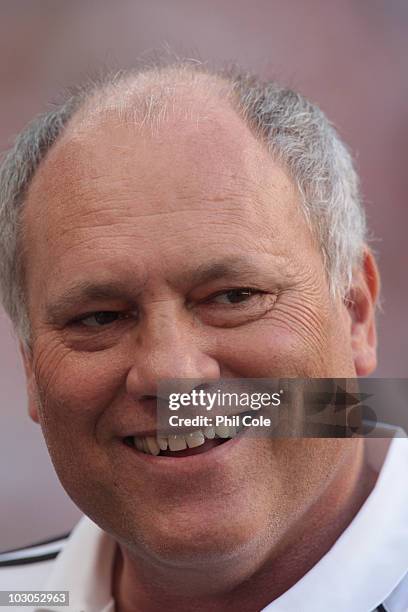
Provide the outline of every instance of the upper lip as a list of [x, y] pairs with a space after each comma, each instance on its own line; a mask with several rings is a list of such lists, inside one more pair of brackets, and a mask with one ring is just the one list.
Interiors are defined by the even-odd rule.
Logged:
[[126, 438], [129, 437], [155, 437], [159, 434], [158, 433], [156, 429], [142, 430], [138, 431], [135, 429], [132, 429], [127, 432], [128, 433], [120, 434], [120, 437]]
[[158, 429], [150, 430], [145, 430], [136, 432], [134, 431], [123, 436], [124, 438], [129, 437], [165, 437], [173, 435], [185, 435], [201, 429], [201, 427], [194, 427], [188, 428], [176, 427], [172, 430], [156, 430]]
[[[157, 428], [151, 429], [137, 430], [136, 428], [132, 429], [129, 428], [128, 432], [120, 435], [122, 438], [133, 437], [165, 437], [173, 435], [186, 435], [193, 432], [201, 430], [205, 427], [186, 427], [178, 426], [167, 430], [161, 429], [157, 431]], [[242, 411], [233, 413], [229, 413], [228, 416], [235, 416], [245, 414], [253, 414], [255, 411], [249, 410]]]

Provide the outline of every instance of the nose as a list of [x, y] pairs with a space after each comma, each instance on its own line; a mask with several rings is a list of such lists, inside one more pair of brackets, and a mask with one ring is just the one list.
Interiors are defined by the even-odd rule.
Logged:
[[220, 376], [220, 368], [218, 362], [211, 354], [211, 348], [208, 341], [203, 335], [202, 330], [188, 317], [176, 316], [174, 312], [166, 313], [162, 312], [147, 317], [139, 331], [138, 342], [134, 352], [133, 364], [128, 373], [126, 383], [127, 393], [133, 398], [138, 400], [156, 396], [159, 382], [165, 379], [195, 379], [218, 380]]

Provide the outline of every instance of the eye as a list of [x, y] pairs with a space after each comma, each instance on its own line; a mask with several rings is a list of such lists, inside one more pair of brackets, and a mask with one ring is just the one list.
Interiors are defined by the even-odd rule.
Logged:
[[220, 304], [224, 304], [228, 305], [241, 303], [247, 301], [256, 294], [263, 293], [258, 290], [253, 289], [249, 288], [238, 288], [236, 289], [231, 289], [218, 294], [211, 298], [211, 301]]
[[75, 322], [80, 324], [86, 327], [100, 327], [110, 325], [120, 320], [126, 319], [130, 317], [132, 313], [125, 313], [114, 311], [97, 311], [75, 321]]
[[258, 289], [247, 287], [241, 287], [239, 288], [233, 288], [220, 291], [209, 296], [204, 300], [196, 304], [196, 311], [203, 323], [217, 327], [234, 327], [255, 321], [266, 315], [273, 307], [277, 298], [276, 294]]

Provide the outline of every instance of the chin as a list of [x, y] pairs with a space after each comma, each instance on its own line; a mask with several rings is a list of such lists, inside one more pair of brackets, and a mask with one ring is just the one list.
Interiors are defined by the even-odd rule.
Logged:
[[226, 562], [230, 563], [235, 557], [240, 557], [247, 551], [256, 550], [260, 540], [265, 540], [265, 534], [254, 530], [254, 525], [250, 522], [245, 523], [237, 519], [240, 513], [234, 512], [226, 521], [225, 517], [218, 518], [204, 512], [193, 517], [188, 517], [181, 512], [172, 519], [161, 516], [156, 519], [153, 515], [147, 523], [141, 517], [130, 522], [128, 516], [126, 523], [126, 529], [121, 528], [120, 533], [113, 528], [107, 529], [135, 556], [141, 558], [149, 558], [162, 565], [173, 566], [206, 566]]

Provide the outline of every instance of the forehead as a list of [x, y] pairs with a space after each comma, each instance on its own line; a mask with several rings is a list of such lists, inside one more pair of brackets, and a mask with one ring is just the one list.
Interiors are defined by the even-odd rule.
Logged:
[[[234, 111], [226, 105], [207, 98], [201, 106], [191, 102], [180, 111], [165, 113], [148, 127], [126, 118], [112, 106], [99, 112], [88, 110], [75, 118], [63, 136], [52, 149], [36, 176], [29, 191], [24, 221], [31, 260], [41, 267], [41, 261], [51, 253], [55, 260], [91, 243], [102, 248], [114, 247], [116, 237], [122, 241], [126, 233], [134, 248], [145, 249], [159, 242], [170, 249], [172, 237], [180, 242], [180, 238], [195, 232], [200, 240], [206, 231], [211, 242], [222, 249], [222, 237], [217, 232], [217, 219], [222, 220], [223, 227], [240, 242], [245, 234], [252, 243], [250, 247], [263, 249], [272, 239], [283, 244], [291, 233], [311, 244], [312, 240], [299, 205], [297, 192], [283, 169], [278, 166]], [[110, 228], [118, 229], [117, 234], [112, 234]]]
[[[153, 175], [156, 180], [162, 168], [172, 168], [172, 177], [168, 171], [160, 174], [160, 184], [175, 176], [183, 175], [183, 181], [190, 174], [194, 180], [194, 184], [199, 188], [204, 184], [208, 191], [210, 185], [207, 179], [210, 174], [214, 188], [221, 187], [239, 172], [244, 178], [256, 180], [266, 163], [270, 166], [270, 160], [263, 146], [257, 142], [248, 128], [228, 103], [213, 93], [204, 91], [202, 83], [188, 91], [187, 83], [181, 82], [173, 88], [154, 90], [138, 96], [131, 93], [124, 93], [120, 100], [114, 95], [100, 101], [95, 99], [96, 111], [92, 106], [92, 99], [76, 118], [65, 140], [66, 145], [70, 139], [74, 155], [81, 149], [83, 156], [100, 167], [112, 169], [112, 153], [120, 164], [115, 168], [127, 172], [136, 168], [141, 179], [147, 179]], [[129, 159], [130, 167], [124, 163]]]
[[[208, 97], [197, 99], [178, 100], [176, 108], [163, 107], [163, 113], [156, 112], [148, 127], [135, 113], [135, 121], [129, 111], [125, 115], [118, 100], [116, 108], [112, 103], [99, 110], [88, 108], [75, 117], [63, 136], [51, 150], [37, 173], [30, 190], [30, 201], [41, 201], [41, 205], [47, 208], [47, 216], [58, 213], [65, 198], [61, 199], [64, 193], [81, 196], [97, 190], [108, 189], [110, 181], [126, 179], [126, 185], [147, 189], [183, 188], [221, 195], [233, 185], [244, 192], [269, 189], [293, 190], [292, 185], [283, 171], [274, 163], [262, 144], [256, 139], [234, 110], [225, 103]], [[111, 183], [111, 188], [114, 192], [119, 185]], [[58, 203], [53, 198], [53, 194], [58, 194]], [[108, 184], [104, 184], [104, 178], [109, 178]], [[71, 198], [71, 204], [77, 203]]]

